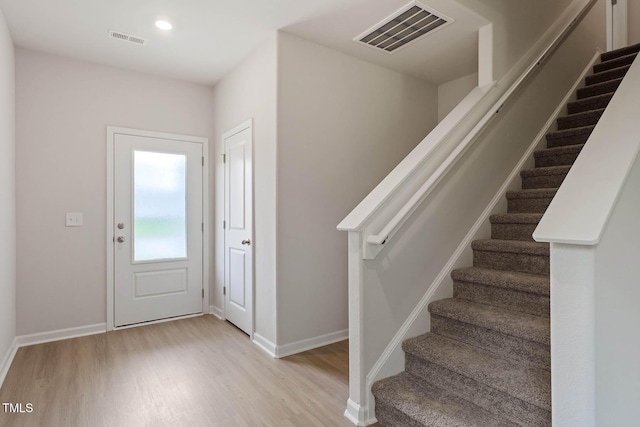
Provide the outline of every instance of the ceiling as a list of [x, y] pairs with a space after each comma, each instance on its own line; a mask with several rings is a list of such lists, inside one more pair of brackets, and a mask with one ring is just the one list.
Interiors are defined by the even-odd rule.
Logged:
[[[354, 38], [406, 4], [407, 0], [92, 0], [0, 0], [0, 8], [4, 14], [16, 45], [41, 51], [210, 85], [214, 84], [276, 30], [282, 30], [373, 63], [422, 78], [437, 84], [475, 72], [477, 68], [477, 29], [486, 24], [485, 20], [450, 0], [427, 0], [422, 3], [454, 19], [454, 23], [393, 54], [384, 53], [354, 42]], [[110, 29], [145, 38], [149, 41], [143, 47], [107, 37]], [[163, 18], [171, 21], [175, 27], [170, 33], [154, 28], [155, 20]]]

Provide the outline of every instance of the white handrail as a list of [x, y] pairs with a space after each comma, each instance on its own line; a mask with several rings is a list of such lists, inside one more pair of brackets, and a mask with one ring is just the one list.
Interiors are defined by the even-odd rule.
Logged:
[[504, 105], [509, 102], [521, 86], [530, 78], [571, 31], [576, 24], [586, 13], [595, 0], [591, 0], [582, 10], [545, 49], [527, 68], [525, 72], [515, 81], [482, 118], [466, 137], [456, 147], [436, 170], [418, 190], [402, 207], [397, 213], [378, 234], [367, 237], [367, 244], [382, 245], [388, 242], [409, 218], [419, 205], [424, 201], [437, 185], [468, 149], [472, 143], [493, 120], [500, 112]]
[[[571, 21], [563, 27], [547, 30], [550, 34], [545, 40], [551, 39], [533, 61], [516, 66], [499, 82], [476, 88], [441, 122], [427, 136], [395, 169], [337, 226], [338, 230], [349, 231], [364, 231], [364, 242], [367, 247], [364, 258], [373, 258], [380, 252], [380, 248], [392, 238], [478, 137], [513, 96], [569, 34], [575, 26], [598, 0], [576, 1], [563, 12]], [[502, 84], [510, 86], [501, 93], [496, 91]], [[532, 47], [531, 51], [540, 51], [540, 47]], [[445, 157], [441, 161], [438, 156]]]

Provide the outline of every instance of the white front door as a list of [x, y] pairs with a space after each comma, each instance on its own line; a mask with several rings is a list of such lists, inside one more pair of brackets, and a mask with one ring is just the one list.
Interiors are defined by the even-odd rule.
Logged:
[[243, 126], [226, 133], [223, 137], [225, 156], [225, 219], [226, 223], [225, 234], [225, 315], [226, 319], [251, 336], [253, 332], [253, 218], [252, 171], [252, 131], [250, 121]]
[[203, 312], [203, 146], [199, 143], [170, 139], [115, 133], [113, 137], [114, 161], [113, 191], [114, 289], [114, 323], [116, 327]]

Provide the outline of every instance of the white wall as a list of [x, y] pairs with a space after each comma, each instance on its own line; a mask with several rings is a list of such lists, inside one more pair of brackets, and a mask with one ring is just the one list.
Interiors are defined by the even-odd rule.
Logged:
[[438, 86], [438, 122], [442, 121], [459, 103], [464, 97], [470, 93], [472, 89], [478, 86], [478, 73], [475, 73], [444, 83]]
[[[106, 322], [106, 126], [110, 125], [208, 137], [212, 138], [212, 91], [210, 87], [74, 60], [18, 48], [16, 58], [16, 165], [18, 258], [17, 269], [17, 333], [21, 335]], [[63, 219], [67, 211], [84, 212], [84, 226], [79, 228], [65, 228]]]
[[2, 239], [0, 246], [0, 369], [14, 339], [16, 330], [16, 304], [15, 293], [16, 289], [15, 268], [16, 251], [15, 242], [15, 175], [14, 160], [15, 156], [14, 119], [15, 110], [14, 95], [14, 50], [12, 41], [2, 13], [0, 10], [0, 235]]
[[278, 344], [283, 345], [348, 329], [347, 296], [347, 234], [336, 230], [336, 226], [437, 123], [437, 89], [429, 84], [365, 62], [281, 32], [278, 45], [278, 224]]
[[493, 23], [493, 42], [494, 62], [493, 67], [494, 79], [498, 80], [508, 72], [568, 6], [573, 0], [548, 0], [532, 1], [494, 0], [457, 0], [462, 4], [484, 17]]
[[224, 216], [224, 170], [221, 163], [222, 143], [222, 134], [248, 119], [253, 118], [254, 204], [254, 224], [255, 240], [253, 244], [254, 253], [255, 299], [255, 332], [275, 345], [276, 339], [276, 194], [276, 33], [213, 88], [213, 114], [214, 132], [211, 161], [215, 184], [215, 207], [212, 211], [214, 216], [215, 243], [214, 262], [216, 273], [212, 284], [211, 303], [220, 314], [223, 307], [222, 289], [223, 285], [224, 257], [222, 223]]

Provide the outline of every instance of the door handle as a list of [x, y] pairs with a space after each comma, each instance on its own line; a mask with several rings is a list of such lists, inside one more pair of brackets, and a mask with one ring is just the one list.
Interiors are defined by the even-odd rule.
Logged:
[[122, 243], [126, 240], [125, 239], [123, 236], [119, 236], [118, 238], [117, 236], [117, 242]]
[[246, 240], [242, 240], [241, 244], [244, 245], [250, 245], [251, 243], [252, 242], [248, 239]]

